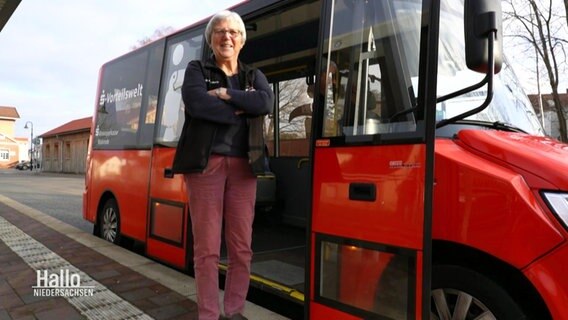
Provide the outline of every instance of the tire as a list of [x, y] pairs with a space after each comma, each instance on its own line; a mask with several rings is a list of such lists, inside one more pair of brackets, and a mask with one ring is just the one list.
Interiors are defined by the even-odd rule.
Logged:
[[114, 244], [118, 244], [120, 240], [120, 216], [118, 206], [116, 200], [113, 198], [109, 198], [105, 203], [99, 215], [99, 224], [98, 228], [99, 232], [99, 237]]
[[497, 283], [484, 275], [473, 270], [464, 267], [452, 265], [434, 265], [432, 270], [431, 319], [447, 320], [452, 319], [460, 320], [485, 319], [511, 320], [528, 319], [528, 316], [524, 313], [522, 309], [506, 290]]

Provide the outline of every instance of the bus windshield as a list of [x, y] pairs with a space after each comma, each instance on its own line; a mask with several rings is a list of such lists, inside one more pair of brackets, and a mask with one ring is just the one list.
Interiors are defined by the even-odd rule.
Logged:
[[334, 1], [332, 17], [324, 44], [325, 56], [322, 68], [325, 72], [320, 85], [320, 103], [325, 105], [323, 137], [352, 136], [412, 132], [417, 131], [419, 119], [415, 119], [412, 111], [416, 106], [417, 83], [413, 83], [413, 79], [417, 79], [420, 53], [420, 41], [422, 1], [418, 0], [390, 1]]
[[[485, 75], [471, 71], [466, 66], [463, 22], [464, 0], [442, 0], [441, 5], [437, 96], [443, 96], [477, 83], [482, 80]], [[511, 125], [534, 135], [544, 135], [544, 130], [540, 124], [531, 104], [508, 61], [504, 59], [501, 72], [494, 77], [494, 95], [490, 107], [465, 119], [491, 122], [499, 122]], [[484, 86], [479, 89], [438, 104], [436, 110], [437, 121], [451, 118], [481, 105], [485, 99], [488, 89]]]

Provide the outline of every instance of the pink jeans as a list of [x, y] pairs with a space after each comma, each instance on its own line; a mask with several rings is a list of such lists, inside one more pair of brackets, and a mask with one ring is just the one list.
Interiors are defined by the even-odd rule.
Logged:
[[253, 174], [246, 158], [211, 155], [207, 167], [203, 173], [188, 174], [184, 175], [187, 188], [194, 243], [194, 266], [197, 289], [198, 311], [200, 320], [217, 320], [220, 314], [219, 301], [218, 267], [221, 243], [221, 230], [223, 223], [228, 255], [228, 268], [224, 291], [224, 310], [227, 315], [243, 313], [250, 280], [250, 267], [252, 256], [251, 242], [252, 238], [252, 228], [256, 191], [256, 178]]

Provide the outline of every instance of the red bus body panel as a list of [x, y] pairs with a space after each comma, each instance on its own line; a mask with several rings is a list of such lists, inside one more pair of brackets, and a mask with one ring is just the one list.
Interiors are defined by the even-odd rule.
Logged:
[[[543, 297], [555, 319], [566, 317], [563, 306], [568, 304], [568, 285], [563, 266], [568, 265], [568, 249], [566, 243], [566, 232], [538, 197], [538, 187], [568, 189], [564, 172], [568, 172], [562, 151], [567, 147], [544, 138], [498, 132], [464, 130], [458, 134], [459, 139], [437, 139], [436, 146], [433, 228], [433, 239], [450, 241], [483, 251], [522, 271]], [[317, 148], [318, 165], [314, 173], [314, 181], [319, 187], [314, 189], [313, 213], [315, 217], [313, 227], [316, 231], [385, 243], [396, 241], [410, 248], [418, 247], [422, 241], [417, 223], [413, 229], [405, 220], [411, 210], [421, 210], [423, 195], [416, 192], [422, 180], [409, 175], [411, 168], [419, 165], [420, 151], [405, 152], [389, 146], [396, 159], [404, 159], [403, 166], [381, 158], [379, 151], [373, 147], [350, 148]], [[92, 150], [86, 180], [98, 181], [85, 186], [83, 216], [94, 223], [101, 196], [109, 191], [117, 198], [122, 219], [121, 230], [123, 234], [147, 243], [148, 254], [177, 267], [187, 266], [187, 245], [180, 247], [172, 246], [148, 237], [148, 196], [151, 187], [153, 198], [174, 199], [186, 204], [184, 185], [180, 175], [164, 180], [162, 168], [170, 166], [174, 148], [164, 148], [154, 154], [154, 165], [150, 165], [150, 150]], [[377, 181], [377, 203], [348, 201], [349, 182], [360, 182]], [[365, 289], [365, 283], [372, 284], [371, 279], [380, 277], [380, 270], [368, 273], [363, 266], [351, 266], [342, 276], [342, 283], [358, 283]], [[363, 299], [362, 290], [350, 293], [345, 299]], [[183, 223], [183, 243], [188, 244], [188, 223]], [[330, 308], [319, 306], [311, 309], [315, 314]], [[181, 227], [173, 225], [157, 227], [162, 229]], [[139, 201], [142, 193], [147, 201]], [[385, 177], [392, 174], [393, 179], [389, 181]], [[362, 218], [365, 224], [355, 223]], [[150, 176], [150, 166], [154, 170]]]
[[[380, 153], [373, 147], [335, 148], [316, 148], [317, 165], [314, 169], [312, 228], [313, 232], [319, 232], [379, 243], [386, 244], [396, 243], [400, 247], [418, 249], [422, 247], [422, 234], [423, 216], [416, 217], [416, 212], [423, 212], [424, 194], [423, 195], [424, 177], [423, 148], [404, 146], [385, 146]], [[375, 202], [349, 200], [349, 184], [356, 182], [371, 182], [376, 184], [377, 193]], [[389, 157], [383, 155], [388, 153]]]
[[[165, 177], [164, 173], [165, 168], [171, 168], [175, 151], [175, 148], [169, 148], [155, 147], [153, 151], [151, 182], [149, 194], [149, 201], [152, 203], [159, 202], [160, 211], [156, 213], [156, 218], [151, 218], [153, 206], [148, 214], [148, 236], [146, 250], [147, 254], [174, 266], [182, 269], [186, 267], [189, 259], [193, 258], [187, 254], [189, 217], [188, 218], [187, 199], [185, 188], [185, 184], [182, 175], [175, 175], [172, 177]], [[163, 236], [160, 238], [152, 235], [157, 234]]]
[[[164, 168], [170, 168], [175, 148], [157, 148], [152, 151], [148, 150], [92, 150], [86, 176], [86, 187], [83, 193], [83, 217], [87, 220], [95, 223], [99, 208], [104, 205], [103, 196], [106, 192], [116, 198], [119, 209], [121, 234], [146, 244], [146, 253], [150, 256], [158, 259], [178, 268], [185, 268], [190, 258], [187, 253], [188, 239], [188, 219], [187, 202], [184, 183], [181, 175], [176, 175], [172, 178], [164, 178]], [[160, 210], [161, 215], [168, 215], [175, 218], [150, 219], [152, 211], [149, 206], [152, 200], [156, 200], [179, 205], [183, 216], [178, 218], [177, 213], [164, 206]], [[152, 232], [164, 235], [168, 239], [177, 239], [180, 244], [172, 244], [151, 236]]]
[[568, 244], [564, 244], [536, 262], [532, 264], [524, 270], [524, 273], [530, 281], [534, 284], [546, 303], [551, 313], [553, 319], [568, 319], [568, 278], [566, 268], [568, 265]]
[[519, 269], [527, 265], [563, 241], [563, 236], [539, 204], [531, 188], [526, 182], [522, 175], [487, 158], [473, 154], [450, 139], [437, 139], [436, 147], [433, 228], [433, 238], [455, 242], [476, 248], [512, 265]]
[[[456, 139], [437, 139], [435, 153], [435, 180], [432, 236], [434, 240], [443, 240], [480, 250], [522, 271], [539, 292], [549, 307], [554, 319], [567, 319], [568, 281], [564, 268], [568, 263], [567, 232], [542, 201], [538, 192], [542, 187], [551, 190], [568, 190], [568, 151], [567, 146], [547, 138], [495, 131], [463, 130]], [[381, 170], [388, 159], [381, 159], [381, 154], [397, 155], [396, 146], [385, 153], [383, 147], [357, 147], [353, 148], [316, 148], [317, 165], [314, 170], [313, 231], [383, 243], [401, 243], [411, 249], [420, 243], [420, 221], [408, 220], [406, 212], [420, 208], [424, 197], [416, 192], [423, 181], [408, 174], [408, 170]], [[384, 265], [371, 268], [363, 264], [349, 264], [349, 252], [343, 252], [344, 261], [341, 266], [342, 302], [357, 301], [358, 306], [371, 306], [373, 300]], [[354, 181], [377, 181], [377, 202], [355, 202], [347, 200], [348, 184]], [[337, 319], [349, 319], [348, 315], [313, 302], [311, 312], [315, 319], [319, 315], [328, 317], [333, 313], [339, 313]], [[398, 152], [404, 163], [418, 163], [420, 158]], [[389, 183], [387, 177], [394, 178]]]
[[147, 201], [140, 201], [142, 193], [145, 200], [149, 189], [150, 175], [150, 164], [151, 150], [92, 150], [90, 154], [91, 163], [89, 168], [91, 179], [97, 182], [89, 184], [88, 214], [85, 214], [90, 222], [95, 220], [101, 198], [105, 192], [111, 192], [117, 200], [121, 219], [120, 224], [121, 233], [142, 242], [146, 242], [147, 214]]
[[340, 311], [336, 309], [325, 306], [316, 302], [312, 302], [310, 311], [311, 315], [310, 319], [330, 319], [353, 320], [361, 320], [362, 318], [351, 315]]
[[540, 294], [548, 307], [553, 319], [568, 319], [568, 278], [564, 267], [568, 265], [568, 232], [540, 197], [539, 191], [544, 190], [568, 191], [568, 145], [549, 138], [509, 132], [495, 131], [461, 130], [457, 140], [439, 139], [436, 145], [436, 181], [434, 205], [433, 238], [446, 240], [477, 248], [521, 270]]
[[[422, 256], [424, 219], [425, 153], [425, 145], [398, 145], [377, 147], [369, 146], [333, 148], [321, 147], [315, 150], [316, 165], [314, 166], [313, 185], [312, 238], [315, 233], [319, 233], [351, 239], [355, 239], [396, 248], [416, 250], [416, 269], [410, 272], [415, 275], [418, 287], [422, 282]], [[342, 251], [339, 278], [339, 300], [343, 303], [372, 311], [377, 291], [383, 289], [377, 284], [390, 260], [390, 254], [382, 251], [371, 251], [363, 252], [347, 248]], [[358, 319], [346, 313], [319, 305], [314, 299], [316, 289], [311, 281], [311, 292], [310, 319]], [[355, 201], [350, 198], [350, 183], [367, 183], [376, 185], [376, 197], [374, 201]], [[414, 304], [415, 316], [420, 319], [421, 289], [409, 293]], [[350, 259], [351, 255], [367, 254], [364, 258]], [[312, 246], [312, 262], [317, 259]], [[351, 262], [361, 261], [366, 259], [371, 264]], [[312, 280], [316, 276], [312, 264]], [[380, 266], [372, 262], [381, 261]]]
[[522, 173], [528, 183], [532, 188], [568, 190], [568, 145], [547, 137], [533, 136], [525, 134], [490, 130], [463, 130], [458, 133], [459, 141], [471, 148], [475, 152], [481, 153], [492, 158], [496, 163], [500, 163]]
[[151, 181], [151, 196], [155, 198], [166, 199], [183, 203], [187, 203], [187, 198], [185, 190], [185, 184], [183, 179], [183, 175], [179, 174], [174, 175], [173, 178], [168, 178], [164, 177], [164, 169], [169, 168], [171, 169], [175, 152], [175, 148], [155, 148], [153, 152], [153, 159]]

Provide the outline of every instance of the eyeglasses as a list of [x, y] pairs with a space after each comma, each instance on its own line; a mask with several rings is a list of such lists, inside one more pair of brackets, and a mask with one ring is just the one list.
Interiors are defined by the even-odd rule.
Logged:
[[228, 33], [231, 38], [235, 38], [239, 36], [241, 34], [240, 31], [239, 31], [231, 29], [224, 30], [226, 29], [222, 29], [218, 30], [214, 30], [213, 32], [216, 36], [221, 37]]

